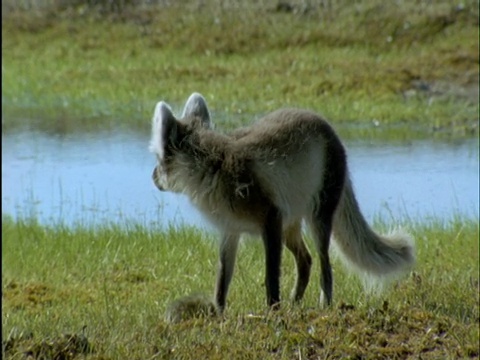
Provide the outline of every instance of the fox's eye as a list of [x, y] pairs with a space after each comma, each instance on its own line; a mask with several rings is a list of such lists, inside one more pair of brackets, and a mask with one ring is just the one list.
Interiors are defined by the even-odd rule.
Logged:
[[155, 166], [155, 170], [154, 170], [157, 174], [161, 174], [165, 172], [165, 165], [164, 160], [162, 160], [158, 162], [156, 168]]

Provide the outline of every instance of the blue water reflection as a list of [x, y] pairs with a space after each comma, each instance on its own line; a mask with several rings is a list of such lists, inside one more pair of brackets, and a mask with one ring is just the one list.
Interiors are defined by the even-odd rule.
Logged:
[[[126, 131], [112, 132], [85, 133], [62, 136], [33, 131], [2, 134], [2, 213], [17, 217], [35, 217], [42, 223], [84, 224], [93, 225], [106, 222], [137, 223], [149, 226], [165, 226], [182, 223], [205, 226], [204, 221], [198, 212], [192, 208], [185, 197], [156, 190], [150, 178], [155, 161], [154, 156], [148, 152], [148, 136]], [[376, 217], [390, 223], [411, 218], [415, 220], [432, 217], [447, 219], [457, 215], [464, 215], [478, 218], [479, 204], [479, 157], [478, 140], [468, 140], [457, 144], [426, 142], [416, 142], [406, 145], [352, 142], [347, 143], [350, 169], [358, 199], [363, 212], [370, 221]]]

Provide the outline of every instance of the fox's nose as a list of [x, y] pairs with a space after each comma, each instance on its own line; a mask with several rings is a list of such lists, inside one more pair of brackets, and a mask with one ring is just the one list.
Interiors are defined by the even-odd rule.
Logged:
[[155, 185], [160, 191], [164, 191], [165, 189], [160, 185], [158, 175], [158, 171], [156, 166], [153, 170], [152, 177], [153, 181]]

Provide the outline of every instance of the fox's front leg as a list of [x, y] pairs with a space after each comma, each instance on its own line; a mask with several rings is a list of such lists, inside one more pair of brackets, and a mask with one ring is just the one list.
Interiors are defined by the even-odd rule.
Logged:
[[233, 275], [236, 256], [238, 246], [239, 236], [238, 234], [223, 234], [220, 244], [219, 255], [219, 261], [215, 293], [215, 300], [217, 306], [221, 313], [225, 309], [227, 293]]
[[268, 212], [264, 223], [262, 235], [265, 249], [266, 269], [266, 284], [267, 304], [271, 307], [277, 306], [280, 301], [280, 272], [282, 249], [282, 218], [280, 212], [273, 206]]

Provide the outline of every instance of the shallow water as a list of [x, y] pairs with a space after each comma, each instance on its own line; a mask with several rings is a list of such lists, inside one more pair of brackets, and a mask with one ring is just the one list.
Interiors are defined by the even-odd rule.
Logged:
[[[130, 132], [104, 132], [73, 134], [64, 136], [33, 131], [22, 131], [2, 135], [2, 213], [17, 217], [35, 217], [42, 223], [82, 224], [93, 225], [111, 222], [122, 224], [138, 223], [149, 226], [158, 226], [178, 225], [183, 223], [208, 227], [200, 215], [183, 196], [158, 191], [151, 182], [151, 173], [156, 159], [148, 151], [148, 136]], [[479, 150], [477, 140], [469, 140], [457, 144], [426, 142], [415, 142], [407, 145], [353, 142], [347, 143], [350, 170], [361, 209], [370, 222], [377, 217], [389, 224], [410, 219], [421, 220], [433, 217], [447, 220], [458, 215], [478, 218], [479, 208]]]

